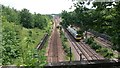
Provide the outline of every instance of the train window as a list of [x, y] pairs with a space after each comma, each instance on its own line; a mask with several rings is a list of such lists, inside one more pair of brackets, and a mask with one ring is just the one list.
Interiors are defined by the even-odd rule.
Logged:
[[59, 28], [59, 26], [55, 27], [58, 28]]
[[76, 35], [76, 37], [82, 37], [80, 35]]

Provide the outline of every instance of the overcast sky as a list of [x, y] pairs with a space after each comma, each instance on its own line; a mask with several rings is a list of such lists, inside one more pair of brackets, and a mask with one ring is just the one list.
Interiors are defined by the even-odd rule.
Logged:
[[75, 8], [71, 9], [69, 9], [72, 5], [73, 7], [73, 4], [72, 0], [1, 0], [0, 4], [7, 6], [13, 7], [18, 10], [20, 10], [24, 8], [28, 8], [27, 9], [31, 11], [29, 12], [35, 13], [33, 12], [44, 14], [45, 14], [60, 13], [62, 10], [71, 11]]

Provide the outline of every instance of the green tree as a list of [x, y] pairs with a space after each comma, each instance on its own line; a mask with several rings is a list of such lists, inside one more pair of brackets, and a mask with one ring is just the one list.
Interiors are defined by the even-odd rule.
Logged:
[[20, 21], [19, 20], [20, 16], [19, 15], [19, 11], [15, 10], [17, 9], [6, 7], [3, 5], [2, 6], [2, 16], [6, 16], [4, 17], [8, 20], [7, 21], [16, 23], [17, 25]]
[[115, 17], [114, 21], [113, 26], [114, 31], [113, 32], [114, 34], [112, 38], [113, 46], [113, 48], [118, 50], [119, 52], [120, 50], [120, 41], [119, 43], [120, 37], [120, 7], [119, 9], [120, 5], [120, 2], [117, 2], [115, 6], [115, 12], [116, 10], [115, 14], [116, 13], [114, 17]]
[[10, 23], [6, 21], [4, 17], [2, 19], [3, 24], [2, 22], [3, 25], [2, 34], [3, 35], [2, 40], [2, 47], [3, 45], [2, 56], [3, 56], [2, 59], [3, 59], [2, 62], [3, 65], [14, 64], [15, 59], [16, 59], [21, 56], [20, 49], [22, 48], [19, 46], [20, 38], [19, 40], [17, 33], [19, 33], [15, 31], [18, 29], [19, 29], [21, 28], [13, 29], [17, 27], [18, 26], [14, 26], [16, 25]]
[[29, 11], [30, 10], [24, 9], [20, 12], [21, 19], [20, 17], [20, 22], [24, 27], [29, 28], [33, 28], [34, 26], [32, 15]]
[[40, 14], [35, 14], [34, 17], [34, 26], [40, 28], [40, 29], [44, 29], [47, 25], [48, 21], [46, 19], [47, 16], [44, 16]]

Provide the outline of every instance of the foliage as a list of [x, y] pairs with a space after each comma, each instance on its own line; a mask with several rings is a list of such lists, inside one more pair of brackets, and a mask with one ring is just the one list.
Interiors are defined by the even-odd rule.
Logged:
[[30, 10], [24, 9], [20, 12], [20, 23], [24, 26], [22, 27], [30, 28], [34, 27], [33, 20], [31, 13], [28, 11]]
[[[19, 28], [12, 23], [12, 24], [6, 21], [5, 18], [1, 20], [3, 20], [3, 24], [2, 22], [3, 26], [2, 32], [3, 30], [2, 35], [3, 35], [2, 40], [2, 44], [3, 48], [2, 52], [3, 60], [2, 64], [4, 65], [9, 64], [13, 64], [13, 62], [16, 58], [21, 56], [20, 50], [21, 52], [20, 48], [21, 50], [21, 46], [19, 46], [19, 44], [20, 40], [18, 35], [19, 31], [20, 28]], [[12, 28], [14, 27], [18, 29], [16, 29]]]
[[101, 48], [100, 51], [100, 52], [103, 56], [108, 58], [112, 58], [114, 54], [112, 54], [114, 53], [105, 48]]
[[68, 42], [66, 37], [65, 37], [63, 32], [61, 30], [60, 32], [62, 41], [62, 45], [64, 50], [68, 57], [72, 56], [70, 53], [70, 48], [67, 46], [66, 42]]
[[86, 44], [90, 45], [91, 48], [94, 49], [94, 50], [102, 55], [107, 58], [112, 58], [114, 55], [112, 51], [106, 48], [102, 47], [102, 46], [97, 44], [94, 40], [93, 38], [89, 38], [86, 40]]
[[[96, 31], [100, 33], [102, 33], [111, 37], [111, 42], [113, 43], [112, 48], [113, 46], [113, 49], [120, 51], [120, 41], [119, 43], [120, 37], [120, 29], [119, 31], [120, 27], [119, 28], [120, 24], [120, 7], [119, 9], [120, 5], [120, 1], [118, 2], [112, 3], [114, 2], [99, 2], [85, 1], [81, 1], [83, 2], [78, 2], [74, 4], [75, 8], [76, 9], [72, 12], [63, 11], [61, 14], [63, 21], [62, 20], [62, 25], [72, 25], [79, 26], [82, 31], [86, 31], [90, 29]], [[92, 8], [87, 8], [86, 5], [90, 6], [88, 5], [91, 5], [88, 3], [92, 3], [93, 4]]]
[[[45, 50], [40, 50], [40, 51], [35, 49], [39, 42], [46, 32], [47, 30], [49, 33], [51, 25], [48, 25], [50, 22], [52, 18], [50, 17], [52, 16], [46, 15], [42, 15], [35, 20], [40, 19], [39, 21], [43, 21], [41, 22], [40, 23], [40, 24], [44, 24], [40, 26], [43, 27], [43, 28], [38, 29], [40, 28], [37, 26], [38, 28], [37, 28], [33, 26], [37, 23], [34, 23], [34, 14], [31, 14], [28, 9], [24, 9], [21, 11], [17, 11], [16, 9], [7, 7], [2, 5], [2, 35], [3, 35], [2, 38], [2, 65], [20, 65], [35, 66], [33, 67], [38, 66], [45, 65], [46, 63]], [[14, 16], [12, 17], [9, 16]], [[45, 28], [46, 29], [42, 29], [44, 28]], [[46, 20], [44, 21], [42, 20]]]
[[50, 22], [52, 18], [52, 16], [50, 15], [44, 15], [33, 13], [35, 14], [30, 13], [28, 9], [25, 8], [20, 11], [17, 10], [13, 8], [7, 7], [3, 5], [2, 6], [2, 16], [4, 16], [7, 20], [7, 21], [15, 23], [15, 24], [19, 24], [26, 28], [32, 28], [37, 27], [41, 29], [45, 29], [43, 28], [47, 27], [49, 21]]
[[8, 20], [6, 21], [12, 22], [16, 22], [14, 23], [19, 24], [20, 22], [20, 14], [19, 16], [20, 12], [13, 8], [11, 10], [10, 7], [5, 7], [7, 6], [2, 5], [1, 9], [2, 7], [2, 16], [3, 16]]
[[[2, 47], [3, 45], [2, 56], [3, 56], [2, 59], [3, 59], [2, 64], [5, 65], [15, 64], [20, 65], [22, 64], [23, 66], [23, 64], [29, 66], [35, 66], [33, 65], [37, 66], [35, 65], [40, 66], [38, 65], [46, 63], [45, 60], [46, 60], [44, 54], [46, 52], [42, 53], [42, 51], [39, 51], [35, 49], [36, 46], [34, 45], [37, 45], [39, 43], [40, 37], [37, 36], [41, 36], [41, 39], [44, 34], [41, 34], [39, 29], [39, 35], [37, 35], [35, 31], [32, 31], [36, 29], [29, 30], [29, 29], [26, 30], [21, 27], [23, 26], [16, 25], [12, 23], [7, 22], [3, 22], [4, 27], [3, 28], [3, 38]], [[35, 57], [33, 56], [36, 55]], [[9, 25], [6, 25], [7, 24]]]
[[118, 59], [120, 59], [120, 53], [118, 56]]
[[91, 37], [86, 39], [85, 38], [85, 43], [90, 45], [91, 44], [92, 44], [94, 39]]
[[[45, 17], [40, 14], [35, 14], [34, 17], [34, 25], [35, 23], [34, 27], [38, 27], [38, 28], [42, 29], [47, 26], [47, 21]], [[43, 22], [44, 22], [44, 23], [43, 24]]]

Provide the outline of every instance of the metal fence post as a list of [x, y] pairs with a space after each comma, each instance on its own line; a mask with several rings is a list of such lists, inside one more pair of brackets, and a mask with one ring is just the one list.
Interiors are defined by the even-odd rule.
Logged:
[[71, 48], [70, 46], [70, 62], [72, 58]]

